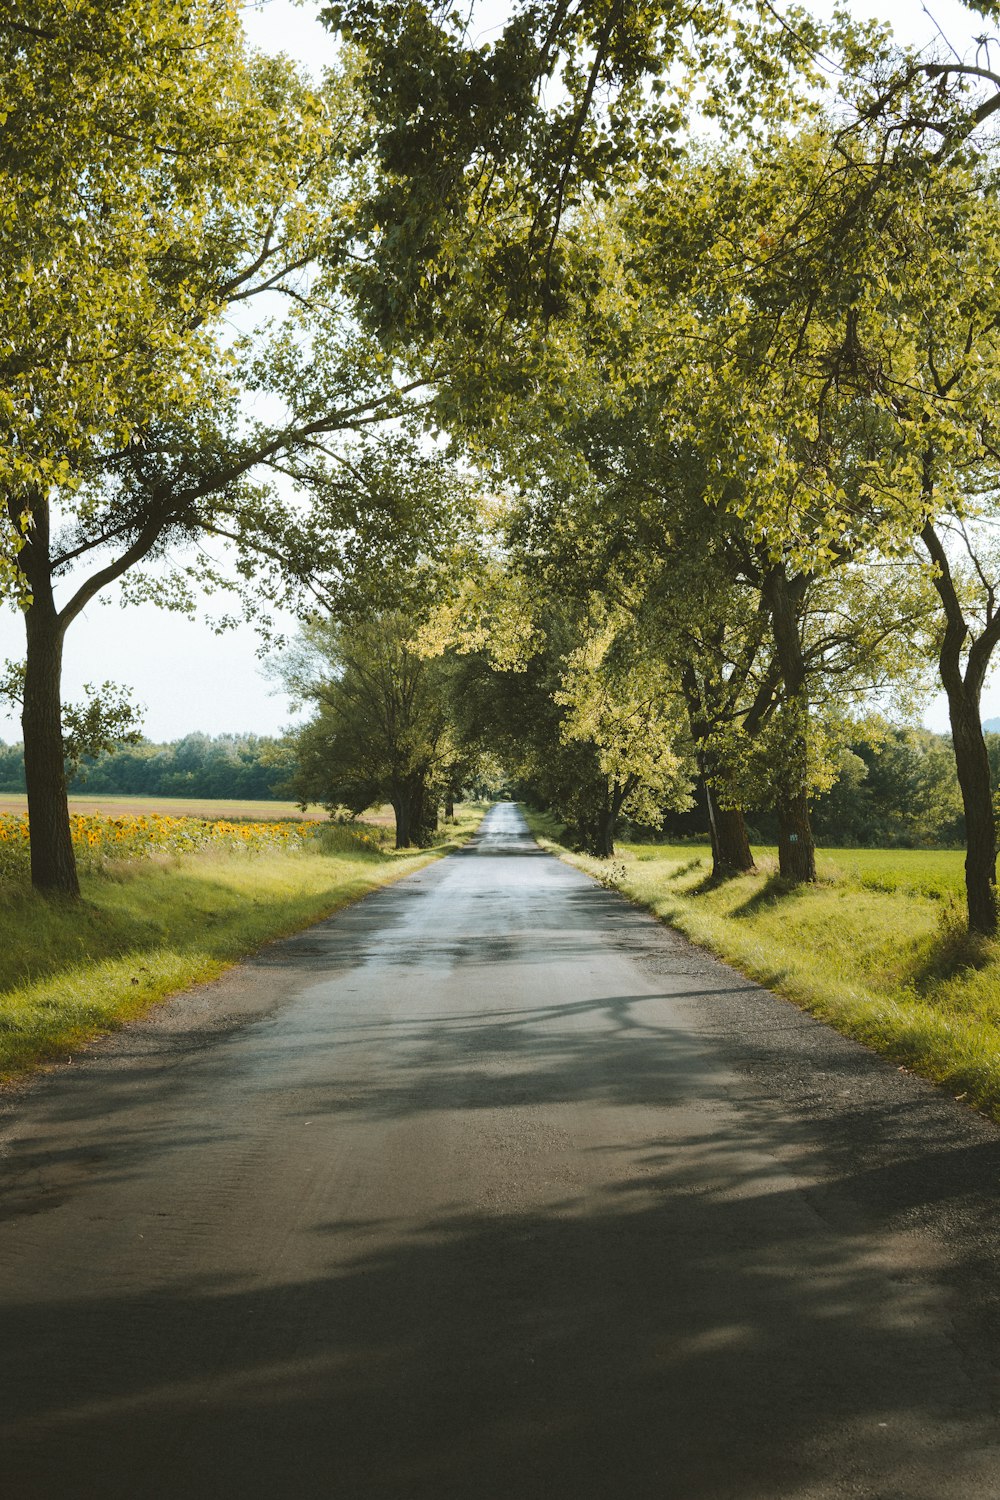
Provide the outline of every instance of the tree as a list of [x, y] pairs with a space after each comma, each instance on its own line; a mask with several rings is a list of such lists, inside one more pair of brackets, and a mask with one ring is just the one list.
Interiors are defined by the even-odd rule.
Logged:
[[[575, 296], [548, 335], [532, 391], [493, 439], [498, 468], [517, 477], [524, 489], [508, 540], [514, 565], [539, 587], [585, 605], [593, 592], [613, 602], [617, 617], [631, 617], [629, 659], [653, 664], [688, 705], [689, 726], [709, 798], [716, 874], [753, 867], [742, 809], [771, 797], [779, 808], [781, 872], [791, 880], [816, 878], [807, 802], [828, 777], [829, 722], [812, 734], [812, 709], [828, 695], [831, 677], [852, 700], [914, 670], [902, 643], [927, 606], [900, 577], [877, 570], [879, 591], [850, 626], [843, 605], [868, 569], [879, 518], [867, 519], [858, 506], [859, 477], [882, 430], [854, 414], [837, 412], [839, 439], [825, 456], [796, 451], [795, 408], [785, 409], [789, 431], [774, 433], [767, 412], [732, 375], [725, 391], [749, 459], [731, 451], [727, 435], [694, 420], [715, 397], [710, 361], [698, 362], [699, 393], [691, 394], [688, 344], [694, 332], [714, 351], [742, 332], [728, 305], [747, 296], [739, 287], [726, 302], [715, 280], [704, 286], [700, 263], [719, 228], [703, 211], [715, 201], [702, 191], [706, 178], [726, 168], [713, 161], [673, 175], [702, 208], [701, 220], [685, 198], [660, 206], [671, 227], [669, 264], [651, 235], [659, 226], [646, 201], [635, 215], [628, 204], [593, 213], [579, 226], [574, 248]], [[745, 504], [755, 453], [770, 442], [783, 456], [783, 468], [763, 460], [777, 494], [765, 516]], [[768, 787], [746, 785], [755, 739], [766, 732]], [[814, 502], [776, 522], [777, 503], [794, 504], [808, 464]], [[828, 528], [833, 502], [854, 512], [831, 544]], [[837, 577], [853, 566], [851, 589]]]
[[[679, 169], [644, 195], [641, 226], [648, 247], [646, 286], [667, 285], [666, 303], [690, 350], [673, 358], [668, 414], [682, 437], [701, 448], [710, 477], [708, 496], [736, 513], [773, 563], [763, 579], [788, 698], [786, 746], [797, 747], [800, 784], [808, 759], [808, 724], [794, 611], [802, 582], [872, 551], [898, 556], [918, 537], [931, 561], [944, 616], [940, 666], [953, 717], [953, 740], [968, 829], [967, 886], [971, 927], [995, 931], [995, 828], [978, 704], [983, 676], [996, 642], [989, 568], [980, 568], [982, 630], [973, 629], [950, 579], [948, 550], [940, 535], [984, 507], [982, 497], [996, 495], [997, 306], [990, 272], [997, 240], [993, 162], [959, 130], [963, 151], [927, 148], [927, 116], [883, 119], [870, 110], [849, 128], [815, 127], [774, 146], [768, 158], [727, 159]], [[678, 284], [676, 248], [702, 235], [697, 271]], [[702, 222], [725, 219], [725, 232], [709, 234], [697, 225]], [[669, 254], [668, 276], [652, 275]]]
[[[1000, 557], [991, 536], [976, 538], [973, 526], [958, 520], [949, 525], [926, 521], [921, 537], [933, 566], [933, 585], [940, 598], [944, 618], [938, 641], [939, 672], [948, 700], [954, 756], [964, 811], [966, 843], [966, 881], [971, 929], [990, 935], [997, 928], [996, 870], [997, 848], [996, 813], [989, 755], [981, 718], [981, 695], [993, 653], [1000, 640]], [[957, 538], [965, 552], [966, 569], [947, 543]]]
[[689, 804], [692, 765], [686, 748], [682, 699], [664, 666], [647, 654], [633, 655], [625, 649], [627, 637], [602, 600], [591, 599], [587, 617], [575, 626], [582, 640], [562, 659], [559, 684], [552, 701], [565, 711], [559, 729], [561, 742], [590, 746], [602, 784], [595, 811], [580, 822], [584, 844], [601, 858], [614, 854], [615, 825], [622, 814], [648, 826], [660, 823], [667, 809], [678, 810]]
[[454, 785], [454, 762], [459, 758], [449, 722], [447, 689], [439, 660], [427, 659], [414, 648], [412, 619], [398, 612], [376, 614], [341, 624], [327, 621], [306, 626], [296, 651], [284, 664], [285, 681], [304, 701], [316, 704], [316, 715], [297, 736], [299, 768], [291, 784], [304, 804], [317, 800], [333, 811], [344, 806], [354, 814], [388, 800], [395, 814], [397, 849], [427, 843], [436, 826], [438, 799]]
[[364, 50], [363, 84], [375, 119], [374, 142], [383, 171], [363, 217], [364, 241], [372, 252], [356, 278], [369, 319], [388, 341], [439, 345], [445, 323], [453, 371], [482, 370], [478, 353], [539, 313], [546, 319], [561, 311], [564, 270], [562, 226], [581, 196], [636, 182], [643, 171], [643, 142], [675, 142], [696, 107], [736, 133], [755, 133], [776, 111], [786, 115], [809, 96], [803, 84], [816, 81], [820, 30], [804, 10], [789, 6], [787, 19], [765, 0], [721, 6], [710, 0], [664, 0], [660, 5], [532, 0], [513, 5], [501, 28], [476, 41], [468, 10], [450, 0], [339, 0], [320, 9], [328, 24]]
[[[992, 176], [971, 136], [998, 106], [1000, 81], [987, 67], [903, 58], [877, 39], [841, 34], [853, 119], [822, 119], [793, 133], [788, 91], [761, 96], [764, 130], [730, 151], [680, 153], [662, 148], [680, 117], [678, 96], [648, 116], [654, 127], [639, 163], [621, 125], [644, 107], [639, 81], [670, 65], [683, 75], [674, 8], [531, 7], [515, 16], [496, 47], [470, 47], [444, 11], [359, 0], [333, 12], [372, 33], [366, 81], [387, 107], [380, 145], [388, 172], [376, 224], [396, 223], [392, 236], [375, 233], [381, 257], [359, 277], [372, 321], [388, 339], [423, 341], [468, 371], [452, 393], [453, 408], [483, 449], [518, 405], [576, 415], [599, 378], [614, 387], [621, 374], [578, 359], [568, 338], [564, 374], [583, 375], [583, 391], [565, 381], [556, 397], [553, 361], [537, 336], [531, 310], [542, 306], [547, 344], [583, 302], [576, 338], [596, 309], [617, 326], [619, 368], [632, 361], [631, 384], [653, 386], [671, 442], [699, 454], [708, 506], [737, 519], [752, 559], [745, 575], [764, 603], [781, 690], [770, 699], [769, 744], [781, 748], [782, 870], [800, 879], [814, 875], [807, 798], [816, 758], [804, 639], [807, 594], [837, 569], [881, 555], [897, 556], [942, 515], [964, 515], [969, 476], [991, 453], [995, 395]], [[978, 712], [979, 667], [992, 648], [990, 624], [951, 683], [959, 775], [970, 817], [969, 921], [987, 932], [995, 927], [995, 841]], [[623, 227], [631, 248], [627, 276], [614, 281], [611, 301], [595, 257], [575, 253], [590, 229], [586, 182], [599, 193], [630, 184]], [[948, 623], [944, 641], [960, 660], [969, 625], [946, 599], [946, 556], [932, 559]], [[550, 111], [532, 97], [533, 85], [565, 68], [566, 91]], [[700, 59], [721, 13], [686, 8]], [[418, 98], [413, 82], [426, 59], [433, 58], [436, 90]], [[737, 69], [765, 54], [744, 28]], [[814, 44], [816, 33], [785, 25], [800, 51]], [[476, 294], [484, 284], [498, 316], [485, 320]], [[731, 76], [723, 66], [707, 85], [712, 99]], [[629, 336], [653, 327], [637, 358]], [[984, 81], [995, 93], [977, 101], [969, 90]]]
[[[359, 122], [348, 70], [314, 92], [283, 61], [248, 54], [231, 0], [120, 0], [112, 6], [9, 6], [0, 25], [0, 60], [12, 109], [0, 142], [0, 214], [13, 232], [4, 240], [6, 440], [0, 453], [5, 503], [0, 553], [26, 623], [24, 733], [34, 886], [72, 896], [79, 893], [67, 811], [60, 711], [61, 650], [66, 631], [96, 594], [120, 580], [172, 606], [193, 605], [200, 588], [227, 583], [227, 574], [201, 552], [181, 576], [139, 576], [179, 544], [206, 537], [235, 546], [238, 580], [248, 585], [260, 563], [270, 567], [268, 580], [244, 591], [265, 619], [272, 600], [324, 574], [334, 584], [355, 556], [366, 521], [379, 538], [393, 528], [379, 476], [395, 465], [400, 435], [352, 456], [330, 440], [405, 413], [409, 386], [352, 324], [342, 289], [349, 248]], [[294, 311], [272, 337], [259, 327], [234, 335], [229, 316], [258, 304], [272, 311], [281, 300]], [[281, 497], [270, 481], [280, 472], [299, 490]], [[250, 395], [272, 416], [255, 416]]]
[[839, 754], [837, 780], [817, 801], [814, 821], [825, 843], [849, 846], [892, 846], [915, 847], [958, 845], [964, 841], [963, 813], [952, 748], [947, 738], [927, 730], [875, 725], [869, 741], [856, 740]]

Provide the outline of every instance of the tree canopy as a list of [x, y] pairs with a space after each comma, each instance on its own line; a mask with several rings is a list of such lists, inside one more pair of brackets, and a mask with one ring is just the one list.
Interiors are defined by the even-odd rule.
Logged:
[[[246, 606], [265, 626], [275, 600], [297, 600], [304, 590], [336, 598], [364, 573], [373, 550], [411, 560], [445, 534], [450, 510], [440, 464], [405, 428], [416, 387], [352, 321], [342, 282], [352, 260], [350, 225], [363, 168], [356, 157], [362, 114], [349, 59], [317, 88], [303, 81], [288, 62], [249, 52], [229, 0], [156, 0], [150, 5], [118, 5], [105, 38], [102, 7], [75, 6], [62, 26], [60, 6], [7, 15], [0, 27], [20, 128], [3, 132], [11, 210], [22, 230], [9, 242], [9, 410], [3, 555], [27, 625], [23, 723], [27, 755], [33, 877], [38, 887], [74, 893], [76, 884], [65, 797], [59, 685], [64, 634], [94, 596], [123, 579], [131, 597], [152, 597], [176, 609], [234, 581]], [[220, 543], [235, 553], [235, 574], [218, 564]]]
[[901, 50], [880, 27], [755, 0], [734, 5], [525, 0], [493, 35], [476, 35], [476, 14], [414, 0], [343, 0], [320, 10], [345, 41], [339, 67], [319, 85], [247, 49], [229, 0], [120, 0], [111, 7], [12, 6], [1, 23], [0, 214], [4, 215], [4, 579], [25, 610], [24, 725], [36, 884], [72, 891], [59, 685], [61, 639], [86, 602], [117, 579], [176, 608], [232, 581], [211, 548], [229, 547], [246, 607], [265, 623], [276, 601], [312, 611], [302, 689], [317, 711], [302, 740], [301, 788], [334, 806], [393, 799], [404, 843], [482, 754], [494, 753], [561, 812], [587, 847], [609, 854], [619, 816], [655, 823], [705, 799], [718, 875], [752, 867], [748, 816], [773, 817], [784, 877], [814, 879], [812, 806], [870, 778], [864, 745], [886, 745], [936, 675], [947, 693], [966, 840], [970, 924], [996, 929], [994, 781], [979, 705], [1000, 633], [995, 547], [1000, 371], [996, 149], [989, 133], [1000, 95], [987, 41], [973, 59]]

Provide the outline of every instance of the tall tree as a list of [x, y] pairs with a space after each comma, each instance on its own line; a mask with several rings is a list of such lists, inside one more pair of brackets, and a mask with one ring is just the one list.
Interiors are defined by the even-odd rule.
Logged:
[[[348, 26], [364, 21], [371, 38], [365, 80], [383, 103], [385, 190], [373, 227], [380, 259], [358, 273], [370, 317], [385, 337], [443, 348], [466, 373], [453, 389], [454, 409], [485, 446], [511, 413], [554, 375], [549, 349], [555, 324], [580, 303], [607, 312], [607, 284], [574, 253], [587, 234], [589, 204], [584, 187], [630, 186], [632, 261], [623, 327], [649, 331], [629, 380], [656, 390], [663, 427], [702, 457], [708, 502], [738, 517], [754, 548], [781, 676], [788, 773], [782, 867], [808, 878], [812, 868], [805, 802], [812, 730], [803, 670], [802, 609], [811, 583], [853, 558], [900, 550], [938, 514], [962, 514], [962, 481], [987, 452], [993, 394], [991, 279], [972, 269], [988, 267], [996, 232], [973, 206], [992, 199], [973, 134], [995, 112], [1000, 84], [988, 67], [902, 56], [876, 37], [841, 32], [852, 118], [818, 122], [793, 134], [787, 127], [803, 98], [797, 84], [757, 89], [763, 128], [747, 130], [738, 150], [681, 154], [665, 147], [683, 114], [684, 99], [671, 90], [647, 112], [648, 141], [639, 160], [624, 124], [647, 106], [639, 81], [667, 67], [689, 78], [691, 57], [706, 61], [709, 97], [718, 102], [734, 77], [711, 51], [718, 25], [741, 27], [735, 71], [763, 60], [768, 29], [746, 29], [748, 9], [684, 8], [695, 42], [682, 58], [675, 7], [530, 6], [516, 14], [496, 45], [472, 45], [444, 10], [359, 0], [331, 12]], [[956, 737], [986, 851], [993, 841], [979, 733]], [[772, 21], [800, 62], [817, 33], [767, 6]], [[592, 362], [583, 393], [564, 378], [559, 403], [572, 420], [594, 379], [610, 378]], [[551, 108], [531, 93], [538, 78], [566, 80]], [[415, 78], [429, 58], [436, 88], [418, 96]], [[970, 914], [977, 925], [991, 906], [970, 888]], [[730, 90], [734, 118], [746, 128], [739, 88]], [[547, 340], [538, 339], [531, 312], [541, 306]], [[982, 304], [968, 309], [970, 284], [985, 288]], [[991, 883], [978, 856], [968, 878]], [[968, 720], [975, 674], [962, 690]], [[569, 360], [563, 373], [578, 378], [582, 362]], [[619, 367], [634, 354], [625, 335]]]
[[439, 802], [454, 786], [460, 753], [450, 724], [446, 675], [441, 659], [428, 659], [415, 648], [412, 617], [396, 612], [377, 612], [346, 622], [321, 621], [306, 627], [297, 649], [285, 663], [285, 682], [306, 702], [316, 705], [314, 717], [297, 736], [299, 767], [292, 784], [303, 802], [319, 801], [332, 810], [344, 807], [356, 813], [387, 800], [394, 811], [397, 849], [427, 843], [437, 824]]
[[[938, 635], [938, 660], [940, 679], [948, 700], [953, 750], [965, 817], [966, 851], [965, 869], [970, 928], [989, 935], [997, 929], [997, 900], [996, 881], [997, 835], [994, 783], [982, 721], [981, 696], [992, 659], [1000, 640], [1000, 561], [990, 527], [976, 527], [965, 509], [963, 517], [927, 519], [920, 536], [931, 563], [933, 587], [939, 596], [943, 618]], [[990, 507], [989, 522], [995, 522], [995, 506]]]
[[[962, 151], [940, 149], [941, 130], [918, 118], [874, 117], [867, 109], [848, 127], [816, 128], [773, 144], [770, 155], [679, 167], [670, 180], [651, 184], [640, 226], [654, 269], [666, 261], [674, 272], [667, 306], [689, 347], [673, 357], [665, 413], [705, 458], [711, 497], [737, 514], [769, 562], [762, 575], [789, 697], [802, 675], [795, 616], [797, 580], [819, 576], [873, 549], [899, 556], [918, 537], [931, 561], [944, 615], [942, 673], [953, 715], [953, 738], [968, 827], [967, 885], [971, 926], [995, 931], [995, 828], [978, 705], [983, 677], [995, 645], [988, 568], [982, 571], [983, 629], [974, 631], [951, 585], [946, 533], [965, 517], [994, 506], [998, 306], [990, 274], [998, 235], [992, 155], [961, 135]], [[703, 246], [696, 273], [677, 286], [677, 246], [704, 232], [691, 226], [715, 218], [726, 225]], [[789, 723], [788, 744], [799, 743], [802, 772], [808, 760], [807, 709], [802, 694]], [[940, 109], [961, 123], [961, 99], [946, 97]]]
[[[0, 140], [0, 211], [14, 230], [5, 239], [5, 438], [0, 453], [5, 499], [1, 553], [27, 628], [23, 718], [34, 885], [71, 896], [78, 891], [66, 802], [60, 711], [61, 658], [66, 631], [94, 596], [186, 540], [206, 536], [234, 543], [244, 582], [260, 560], [275, 565], [257, 600], [263, 613], [288, 580], [342, 571], [367, 520], [375, 537], [393, 529], [381, 476], [392, 466], [392, 437], [367, 458], [345, 453], [335, 439], [405, 413], [409, 387], [352, 325], [342, 289], [356, 186], [359, 113], [348, 70], [314, 91], [285, 62], [248, 53], [231, 0], [120, 0], [112, 6], [40, 4], [8, 7], [0, 21], [0, 60], [11, 111]], [[214, 571], [201, 555], [187, 578], [133, 585], [173, 605], [187, 602]], [[292, 310], [273, 334], [250, 314], [255, 305], [272, 314], [283, 305]], [[281, 496], [270, 481], [281, 472], [300, 492]]]

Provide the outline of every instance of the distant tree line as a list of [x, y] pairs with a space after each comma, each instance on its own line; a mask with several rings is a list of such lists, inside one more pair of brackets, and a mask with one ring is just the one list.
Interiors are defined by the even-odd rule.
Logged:
[[[993, 274], [1000, 240], [1000, 149], [988, 122], [1000, 107], [1000, 76], [947, 45], [913, 54], [840, 11], [830, 28], [758, 0], [681, 8], [514, 3], [507, 23], [476, 43], [452, 0], [341, 0], [326, 12], [341, 34], [364, 45], [358, 82], [373, 123], [373, 187], [353, 221], [357, 316], [405, 370], [431, 383], [432, 430], [483, 477], [483, 555], [466, 560], [431, 621], [441, 649], [459, 656], [459, 713], [472, 734], [565, 823], [577, 847], [610, 857], [618, 832], [685, 815], [702, 786], [717, 879], [754, 871], [753, 841], [777, 838], [779, 876], [792, 884], [816, 880], [815, 834], [918, 839], [964, 826], [969, 929], [998, 933], [996, 786], [980, 703], [1000, 645], [1000, 283]], [[928, 688], [945, 694], [963, 817], [936, 784], [934, 759], [871, 722], [881, 713], [904, 725]], [[890, 814], [875, 784], [894, 764], [902, 792]], [[972, 0], [979, 14], [1000, 17], [1000, 0]], [[878, 774], [863, 742], [883, 744]]]
[[[85, 758], [69, 784], [70, 791], [95, 794], [176, 797], [222, 797], [241, 800], [293, 798], [288, 783], [296, 768], [295, 752], [285, 740], [248, 734], [224, 734], [215, 737], [195, 732], [171, 743], [144, 742], [93, 758]], [[0, 743], [0, 791], [9, 793], [25, 791], [23, 745]]]

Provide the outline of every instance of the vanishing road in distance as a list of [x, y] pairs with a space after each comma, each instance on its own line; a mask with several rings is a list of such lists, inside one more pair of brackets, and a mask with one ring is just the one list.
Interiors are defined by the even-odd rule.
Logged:
[[0, 1125], [0, 1493], [4, 1500], [741, 1500], [995, 1500], [1000, 1493], [999, 1132], [971, 1112], [835, 1034], [707, 956], [534, 845], [515, 806], [498, 805], [474, 843], [172, 1003], [8, 1099]]

